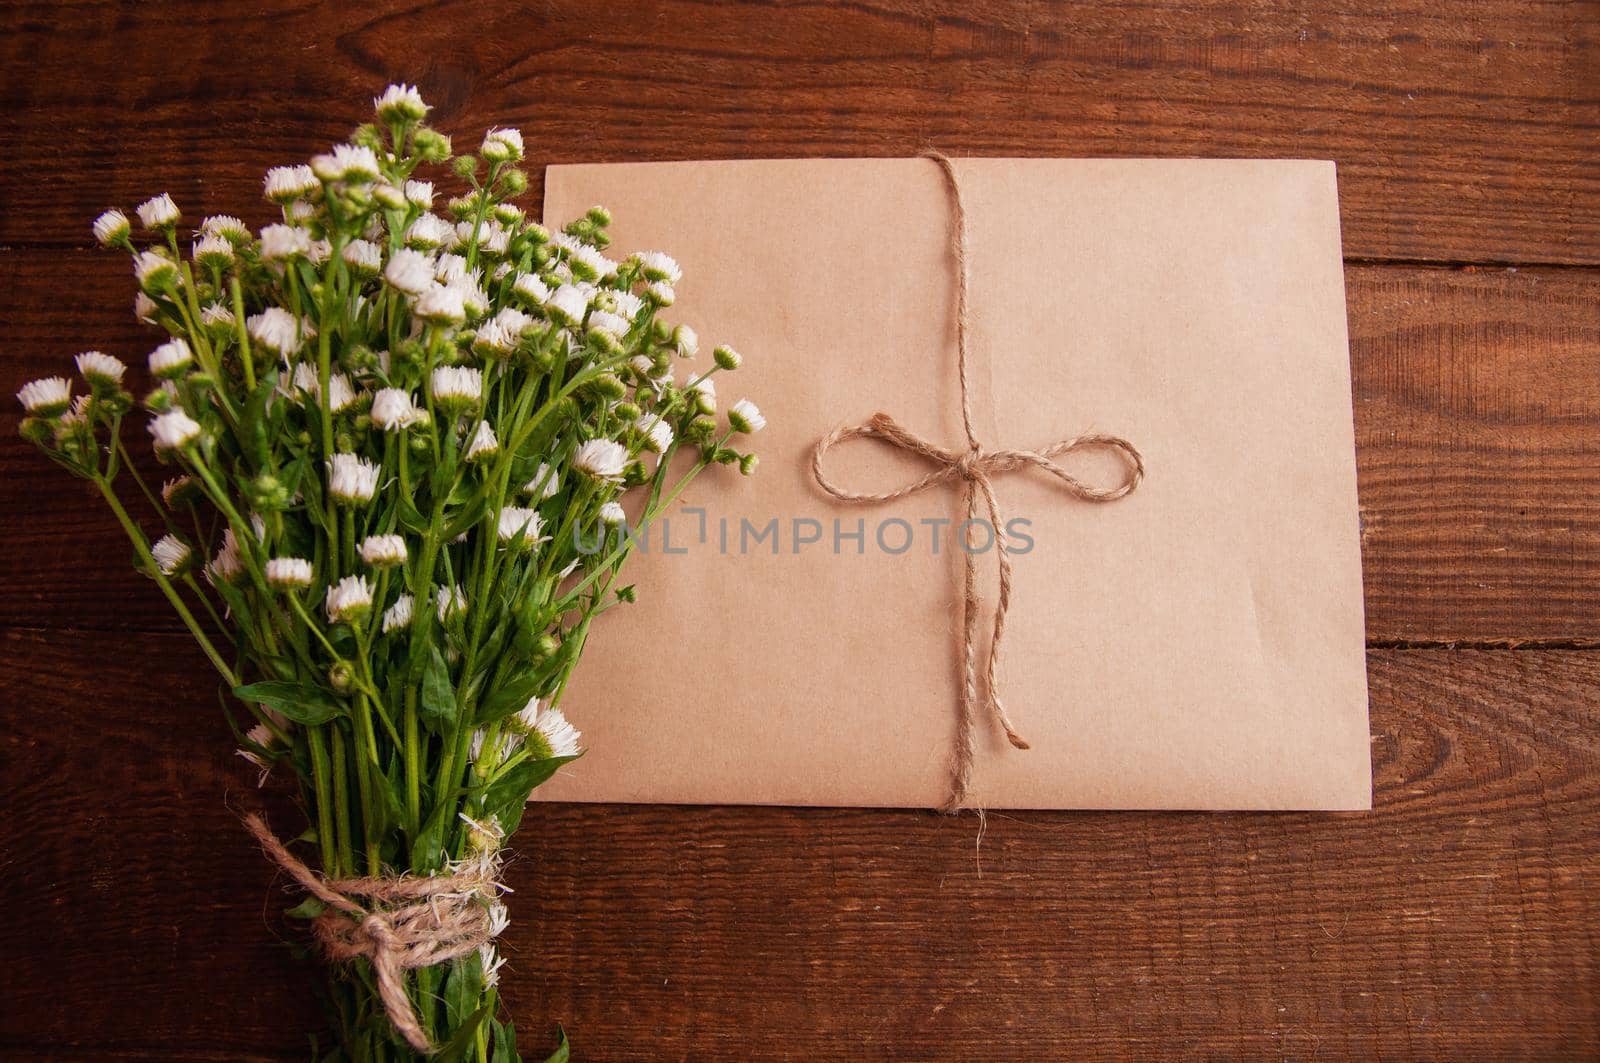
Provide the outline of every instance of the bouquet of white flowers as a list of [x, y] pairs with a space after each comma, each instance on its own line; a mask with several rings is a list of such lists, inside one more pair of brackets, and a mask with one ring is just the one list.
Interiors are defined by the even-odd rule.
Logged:
[[[765, 424], [753, 403], [735, 402], [719, 426], [714, 374], [738, 368], [739, 354], [718, 346], [708, 367], [675, 381], [672, 362], [698, 354], [694, 331], [664, 321], [680, 268], [663, 252], [607, 258], [609, 214], [598, 206], [557, 233], [527, 219], [513, 200], [527, 188], [520, 132], [492, 128], [477, 154], [452, 161], [464, 191], [436, 214], [434, 186], [418, 170], [451, 159], [450, 140], [425, 124], [428, 108], [414, 88], [394, 85], [375, 101], [377, 119], [311, 163], [269, 170], [264, 189], [282, 217], [255, 233], [233, 216], [206, 217], [184, 249], [178, 207], [164, 194], [137, 208], [145, 242], [118, 210], [94, 223], [98, 242], [133, 254], [137, 317], [169, 334], [147, 359], [157, 385], [143, 399], [157, 456], [179, 472], [159, 487], [139, 473], [121, 429], [134, 404], [120, 360], [96, 351], [77, 356], [84, 392], [58, 376], [23, 386], [23, 434], [63, 467], [94, 484], [132, 541], [139, 565], [166, 597], [250, 719], [236, 726], [244, 758], [295, 774], [310, 828], [286, 847], [252, 819], [266, 849], [310, 894], [291, 914], [306, 918], [331, 965], [331, 1012], [339, 1045], [318, 1059], [377, 1062], [428, 1054], [483, 1062], [517, 1060], [513, 1027], [499, 1016], [500, 848], [518, 825], [531, 791], [581, 750], [559, 703], [595, 617], [634, 592], [616, 581], [641, 529], [710, 464], [753, 472], [756, 458], [730, 444]], [[130, 479], [164, 527], [152, 542], [118, 495]]]

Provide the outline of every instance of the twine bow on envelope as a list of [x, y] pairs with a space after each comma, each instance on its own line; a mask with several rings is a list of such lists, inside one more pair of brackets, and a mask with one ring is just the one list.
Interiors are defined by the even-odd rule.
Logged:
[[[1099, 503], [1121, 499], [1136, 489], [1145, 474], [1143, 459], [1134, 445], [1117, 436], [1091, 433], [1053, 443], [1036, 450], [985, 449], [973, 427], [967, 349], [969, 327], [967, 303], [968, 281], [966, 212], [951, 159], [932, 150], [924, 154], [940, 166], [949, 189], [955, 221], [954, 250], [958, 272], [957, 317], [958, 363], [962, 419], [968, 449], [960, 452], [936, 445], [897, 424], [887, 413], [876, 413], [864, 424], [836, 429], [817, 442], [811, 468], [818, 485], [834, 498], [847, 503], [885, 504], [957, 479], [965, 481], [967, 530], [978, 517], [978, 500], [982, 496], [998, 557], [999, 589], [983, 688], [989, 710], [1016, 749], [1030, 748], [1012, 724], [999, 697], [997, 673], [1012, 588], [1012, 572], [1000, 506], [992, 482], [995, 475], [1032, 467], [1055, 477], [1074, 498]], [[821, 468], [825, 453], [837, 444], [859, 437], [874, 438], [933, 462], [935, 469], [917, 481], [882, 493], [861, 493], [845, 490], [828, 479]], [[967, 796], [974, 754], [975, 707], [978, 700], [976, 650], [977, 588], [977, 552], [964, 540], [964, 582], [962, 610], [964, 684], [952, 768], [951, 791], [943, 810], [958, 811]], [[1126, 466], [1121, 483], [1100, 488], [1079, 479], [1051, 459], [1087, 448], [1115, 451]]]

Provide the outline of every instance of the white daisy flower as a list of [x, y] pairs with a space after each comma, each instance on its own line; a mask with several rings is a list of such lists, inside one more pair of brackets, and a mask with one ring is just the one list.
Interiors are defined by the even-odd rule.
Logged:
[[433, 250], [453, 241], [454, 229], [448, 222], [430, 213], [424, 213], [414, 220], [405, 232], [404, 237], [407, 246], [423, 250]]
[[342, 259], [359, 277], [376, 277], [382, 266], [382, 252], [378, 245], [369, 240], [359, 239], [347, 244], [341, 252]]
[[232, 310], [220, 303], [210, 303], [201, 309], [201, 318], [202, 324], [210, 328], [222, 330], [232, 330], [236, 323]]
[[537, 495], [541, 500], [550, 498], [557, 494], [560, 488], [558, 472], [546, 463], [540, 463], [532, 477], [522, 488], [523, 493], [530, 495]]
[[298, 256], [308, 256], [311, 250], [311, 238], [305, 229], [279, 223], [266, 226], [260, 232], [260, 254], [263, 259], [269, 261], [282, 261]]
[[478, 354], [490, 357], [502, 357], [512, 352], [517, 342], [516, 338], [507, 334], [503, 327], [494, 319], [479, 327], [473, 341], [473, 350]]
[[626, 520], [626, 514], [622, 506], [614, 501], [608, 501], [601, 506], [598, 512], [599, 519], [603, 524], [614, 526], [623, 524]]
[[741, 399], [734, 403], [728, 412], [729, 425], [738, 433], [752, 434], [764, 428], [767, 422], [757, 406], [748, 399]]
[[379, 117], [385, 121], [419, 121], [425, 117], [429, 109], [416, 87], [403, 84], [390, 84], [379, 97], [374, 98], [374, 108]]
[[265, 567], [265, 578], [269, 585], [279, 590], [298, 589], [305, 589], [313, 583], [314, 574], [311, 562], [307, 559], [296, 557], [283, 557], [268, 560]]
[[508, 542], [522, 532], [525, 545], [539, 541], [543, 526], [543, 519], [536, 510], [524, 507], [506, 506], [500, 512], [498, 518], [498, 537], [503, 542]]
[[513, 292], [529, 306], [542, 306], [551, 296], [550, 290], [537, 275], [530, 273], [519, 274], [512, 286]]
[[629, 330], [631, 322], [617, 314], [606, 311], [597, 310], [590, 314], [586, 326], [588, 330], [605, 334], [613, 340], [620, 342]]
[[432, 395], [436, 402], [464, 405], [476, 403], [481, 397], [482, 387], [482, 372], [475, 367], [435, 367], [430, 378]]
[[423, 210], [428, 210], [433, 206], [434, 192], [433, 183], [428, 181], [414, 180], [406, 180], [404, 188], [404, 194], [407, 201], [413, 205]]
[[335, 373], [330, 376], [328, 394], [328, 404], [330, 412], [337, 413], [350, 406], [355, 401], [355, 392], [347, 375], [343, 373]]
[[671, 446], [674, 439], [674, 433], [671, 425], [654, 413], [645, 413], [636, 422], [636, 426], [645, 438], [647, 448], [658, 454], [664, 454]]
[[385, 634], [408, 627], [411, 621], [414, 605], [414, 597], [409, 594], [402, 594], [396, 600], [385, 612], [382, 619], [382, 629]]
[[555, 708], [541, 708], [533, 725], [533, 733], [542, 739], [549, 752], [548, 757], [567, 757], [576, 756], [581, 750], [579, 743], [582, 734], [568, 721], [560, 710]]
[[578, 447], [573, 459], [573, 467], [597, 479], [615, 482], [621, 480], [628, 460], [627, 449], [619, 443], [604, 439], [596, 439], [585, 442]]
[[134, 271], [139, 284], [146, 289], [160, 289], [174, 282], [178, 276], [178, 269], [171, 259], [157, 251], [149, 250], [138, 253], [134, 259]]
[[363, 145], [340, 144], [334, 146], [330, 153], [316, 156], [310, 162], [311, 171], [323, 182], [337, 181], [368, 182], [375, 180], [379, 175], [378, 159], [372, 149]]
[[396, 534], [370, 535], [362, 541], [359, 548], [360, 556], [365, 563], [374, 567], [392, 567], [406, 563], [408, 553], [404, 538]]
[[650, 283], [647, 287], [647, 293], [653, 302], [660, 307], [671, 307], [675, 301], [675, 291], [673, 287], [665, 282], [658, 281]]
[[432, 324], [448, 326], [461, 324], [466, 319], [466, 309], [462, 293], [452, 287], [435, 283], [418, 297], [414, 309], [417, 316]]
[[163, 575], [170, 577], [175, 575], [186, 566], [193, 554], [191, 547], [179, 538], [169, 534], [164, 536], [150, 547], [151, 555]]
[[320, 384], [317, 368], [309, 363], [301, 362], [295, 364], [288, 393], [290, 397], [302, 399], [315, 399], [320, 393]]
[[174, 410], [154, 418], [149, 425], [149, 430], [154, 440], [155, 446], [160, 450], [174, 450], [186, 446], [199, 437], [201, 429], [199, 424], [183, 410]]
[[219, 236], [235, 245], [248, 241], [251, 236], [250, 230], [239, 218], [229, 215], [215, 215], [203, 219], [198, 235], [205, 236]]
[[95, 239], [102, 245], [108, 247], [118, 245], [127, 239], [131, 230], [130, 220], [121, 210], [111, 209], [102, 213], [93, 224], [92, 229]]
[[316, 208], [311, 202], [304, 200], [297, 200], [288, 204], [285, 210], [286, 219], [292, 226], [305, 227], [314, 217], [316, 213]]
[[302, 322], [282, 307], [271, 306], [248, 318], [246, 324], [249, 335], [258, 345], [284, 357], [291, 357], [299, 352], [303, 344]]
[[465, 594], [459, 586], [451, 587], [436, 586], [435, 591], [437, 613], [440, 620], [444, 621], [454, 616], [459, 616], [465, 612], [468, 604]]
[[562, 285], [546, 301], [545, 306], [550, 315], [561, 323], [573, 327], [580, 325], [588, 308], [588, 298], [582, 290], [572, 285]]
[[708, 376], [702, 376], [692, 380], [684, 390], [698, 399], [698, 406], [701, 411], [708, 414], [714, 412], [716, 408], [716, 392], [714, 380]]
[[326, 613], [330, 622], [352, 622], [362, 616], [372, 606], [372, 589], [363, 576], [353, 575], [344, 577], [336, 585], [329, 587], [326, 600]]
[[487, 421], [480, 421], [464, 455], [464, 459], [470, 462], [494, 456], [499, 450], [498, 440], [493, 430]]
[[645, 307], [644, 300], [639, 296], [631, 292], [621, 291], [613, 291], [609, 293], [614, 311], [631, 323]]
[[159, 312], [157, 304], [142, 290], [135, 294], [134, 305], [134, 314], [137, 320], [143, 323], [152, 325], [156, 324], [156, 317]]
[[410, 394], [404, 390], [390, 387], [382, 389], [375, 395], [371, 409], [371, 418], [383, 431], [394, 431], [409, 427], [416, 423], [421, 412], [415, 404]]
[[500, 936], [509, 926], [509, 914], [506, 905], [498, 901], [494, 901], [488, 905], [488, 934], [491, 938]]
[[330, 495], [335, 501], [346, 504], [366, 503], [375, 496], [381, 470], [378, 466], [351, 453], [336, 453], [328, 461], [329, 478], [328, 489]]
[[435, 266], [434, 276], [438, 282], [447, 284], [468, 275], [468, 270], [466, 258], [456, 253], [448, 252], [440, 255]]
[[127, 367], [121, 361], [114, 357], [99, 351], [86, 351], [76, 356], [75, 363], [80, 374], [92, 384], [107, 386], [117, 386], [122, 380]]
[[479, 946], [478, 952], [482, 974], [482, 981], [484, 985], [491, 988], [498, 985], [499, 972], [506, 962], [500, 955], [493, 944], [486, 942]]
[[533, 327], [535, 323], [532, 317], [513, 307], [505, 307], [498, 312], [492, 320], [515, 342]]
[[[264, 750], [270, 750], [277, 741], [277, 735], [264, 723], [258, 723], [246, 733], [245, 738], [254, 746]], [[265, 773], [271, 770], [271, 762], [254, 748], [240, 748], [236, 750], [237, 755], [245, 759]], [[265, 781], [264, 773], [261, 782]]]
[[184, 339], [178, 337], [160, 345], [148, 356], [148, 366], [152, 374], [163, 379], [173, 379], [184, 375], [193, 360], [192, 350]]
[[661, 281], [675, 285], [681, 278], [681, 268], [674, 258], [664, 252], [642, 252], [635, 256], [646, 279], [650, 281]]
[[462, 276], [447, 283], [445, 287], [460, 298], [466, 315], [471, 318], [478, 318], [487, 312], [489, 301], [487, 294], [472, 277]]
[[589, 245], [574, 241], [568, 249], [569, 255], [569, 263], [572, 267], [575, 275], [585, 279], [608, 278], [617, 275], [618, 264], [605, 256], [597, 249]]
[[517, 161], [524, 156], [524, 141], [519, 129], [503, 127], [489, 129], [485, 135], [480, 152], [483, 158], [492, 162]]
[[430, 258], [415, 250], [407, 248], [397, 251], [391, 258], [384, 272], [385, 279], [389, 285], [406, 295], [419, 296], [430, 289], [434, 283], [434, 264]]
[[244, 561], [232, 528], [226, 528], [223, 534], [221, 546], [206, 569], [207, 578], [214, 581], [219, 579], [225, 582], [235, 582], [244, 574]]
[[264, 188], [265, 198], [281, 205], [311, 194], [319, 188], [320, 184], [310, 167], [305, 165], [275, 167], [268, 170], [264, 178]]
[[173, 226], [179, 221], [181, 216], [178, 207], [168, 194], [163, 193], [148, 200], [136, 209], [144, 229], [154, 230]]
[[221, 268], [231, 263], [234, 257], [233, 245], [225, 238], [215, 234], [206, 234], [194, 243], [192, 249], [193, 260], [199, 265], [210, 268]]
[[713, 358], [716, 365], [720, 368], [730, 371], [738, 369], [742, 363], [742, 356], [728, 345], [718, 345], [713, 352]]

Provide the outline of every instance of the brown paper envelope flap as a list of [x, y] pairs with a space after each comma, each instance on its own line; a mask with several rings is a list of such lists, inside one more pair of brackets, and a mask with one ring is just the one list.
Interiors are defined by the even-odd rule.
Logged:
[[[1143, 451], [1149, 476], [1129, 498], [1099, 506], [1074, 499], [1037, 471], [1011, 470], [993, 481], [1007, 519], [1024, 519], [1034, 547], [1019, 555], [1002, 672], [1004, 702], [1032, 750], [1011, 750], [986, 718], [980, 728], [973, 800], [989, 807], [1357, 809], [1371, 801], [1352, 409], [1334, 169], [1327, 161], [956, 160], [968, 210], [973, 379], [977, 429], [986, 446], [1029, 448], [1095, 429], [1126, 437]], [[685, 269], [669, 318], [697, 328], [707, 364], [712, 343], [728, 342], [745, 354], [745, 368], [717, 379], [722, 407], [748, 395], [768, 414], [756, 477], [718, 468], [691, 486], [680, 509], [628, 568], [640, 601], [598, 621], [564, 704], [591, 751], [539, 791], [543, 799], [932, 807], [945, 794], [957, 702], [961, 558], [951, 550], [950, 525], [965, 516], [960, 482], [877, 506], [847, 506], [824, 495], [810, 478], [810, 450], [823, 433], [883, 410], [922, 437], [960, 448], [949, 200], [933, 162], [898, 158], [558, 166], [547, 170], [545, 220], [560, 224], [597, 202], [614, 211], [614, 252], [666, 249]], [[927, 464], [870, 440], [854, 440], [828, 455], [829, 475], [859, 491], [883, 490], [924, 474]], [[978, 585], [987, 610], [994, 606], [994, 557], [983, 556]], [[1073, 456], [1074, 469], [1089, 478], [1111, 474], [1101, 458]]]

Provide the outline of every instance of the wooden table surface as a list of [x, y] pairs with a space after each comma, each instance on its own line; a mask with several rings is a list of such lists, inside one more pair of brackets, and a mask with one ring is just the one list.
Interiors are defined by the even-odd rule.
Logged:
[[[511, 867], [510, 1006], [527, 1043], [544, 1043], [563, 1022], [588, 1060], [1582, 1059], [1600, 1055], [1600, 657], [1600, 8], [1545, 0], [1127, 0], [1077, 3], [905, 0], [539, 4], [475, 3], [12, 3], [0, 11], [0, 354], [4, 393], [95, 346], [140, 363], [151, 342], [126, 313], [133, 291], [122, 257], [91, 252], [88, 224], [101, 209], [169, 190], [191, 217], [224, 210], [265, 222], [258, 175], [342, 137], [388, 80], [420, 81], [442, 127], [468, 145], [491, 123], [522, 126], [533, 162], [911, 154], [930, 144], [956, 155], [1311, 157], [1339, 162], [1364, 536], [1376, 809], [1368, 815], [993, 813], [978, 849], [976, 820], [913, 811], [554, 806], [529, 814]], [[0, 599], [4, 920], [0, 927], [0, 1060], [300, 1059], [318, 1012], [274, 913], [287, 900], [231, 813], [254, 783], [228, 738], [204, 660], [128, 564], [129, 549], [95, 499], [19, 441], [11, 402], [0, 419], [6, 593]]]

